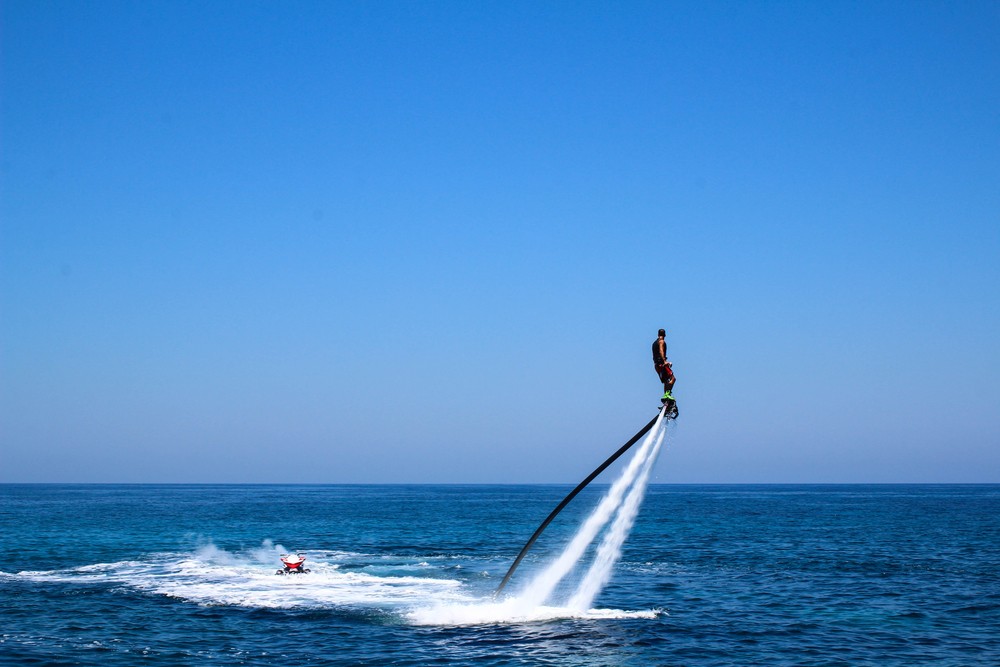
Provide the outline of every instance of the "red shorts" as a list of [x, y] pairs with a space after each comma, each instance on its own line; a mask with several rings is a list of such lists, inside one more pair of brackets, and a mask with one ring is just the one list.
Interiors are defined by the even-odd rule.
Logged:
[[667, 384], [674, 382], [675, 378], [671, 366], [666, 363], [662, 364], [656, 364], [655, 369], [662, 383]]

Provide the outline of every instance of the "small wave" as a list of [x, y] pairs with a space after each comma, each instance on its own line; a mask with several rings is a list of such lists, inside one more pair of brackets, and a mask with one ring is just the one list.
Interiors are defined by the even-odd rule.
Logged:
[[407, 619], [415, 625], [461, 626], [473, 625], [533, 623], [569, 619], [606, 620], [611, 619], [654, 619], [665, 613], [661, 610], [631, 611], [612, 609], [597, 609], [581, 610], [564, 607], [541, 606], [526, 608], [516, 599], [499, 602], [444, 604], [413, 610], [406, 614]]

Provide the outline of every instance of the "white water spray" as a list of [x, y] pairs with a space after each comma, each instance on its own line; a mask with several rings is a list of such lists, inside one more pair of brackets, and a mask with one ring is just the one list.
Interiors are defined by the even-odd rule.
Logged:
[[665, 436], [666, 428], [659, 430], [654, 445], [642, 463], [637, 477], [628, 492], [611, 526], [606, 533], [598, 550], [594, 560], [568, 604], [571, 609], [582, 610], [589, 609], [595, 598], [610, 579], [613, 566], [619, 560], [624, 542], [631, 530], [643, 499], [652, 467], [656, 460]]
[[621, 547], [630, 530], [645, 490], [649, 474], [665, 436], [666, 424], [662, 410], [652, 429], [622, 473], [558, 558], [534, 579], [516, 599], [516, 607], [521, 610], [533, 609], [545, 604], [558, 584], [573, 570], [587, 550], [614, 515], [614, 522], [598, 551], [596, 560], [572, 597], [574, 608], [581, 609], [590, 604], [610, 577], [611, 569], [620, 556]]
[[[650, 473], [666, 436], [667, 422], [660, 416], [623, 471], [556, 560], [540, 573], [518, 594], [499, 601], [436, 604], [414, 610], [407, 615], [413, 623], [429, 625], [463, 625], [489, 623], [533, 622], [562, 618], [654, 618], [660, 614], [660, 610], [628, 611], [608, 609], [589, 609], [590, 605], [610, 578], [613, 567], [620, 557], [622, 546], [633, 524], [645, 492]], [[580, 563], [589, 547], [606, 528], [606, 532], [592, 564], [565, 606], [547, 602], [558, 584]]]

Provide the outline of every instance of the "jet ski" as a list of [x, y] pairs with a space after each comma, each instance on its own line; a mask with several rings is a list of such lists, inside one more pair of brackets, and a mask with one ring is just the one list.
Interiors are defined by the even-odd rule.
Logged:
[[308, 572], [312, 571], [304, 567], [306, 558], [304, 554], [299, 553], [295, 554], [286, 554], [279, 556], [284, 567], [276, 571], [277, 575], [310, 573]]

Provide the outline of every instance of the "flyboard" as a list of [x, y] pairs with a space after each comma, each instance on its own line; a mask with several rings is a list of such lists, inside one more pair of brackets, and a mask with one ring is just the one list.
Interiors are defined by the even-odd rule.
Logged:
[[[659, 416], [652, 419], [644, 426], [629, 440], [600, 465], [568, 494], [545, 519], [532, 535], [517, 556], [492, 596], [498, 597], [527, 553], [544, 530], [567, 505], [581, 491], [602, 472], [620, 457], [646, 434], [654, 426]], [[663, 417], [668, 420], [677, 418], [678, 412], [675, 400], [663, 400], [660, 410], [664, 412]]]
[[664, 406], [662, 409], [666, 410], [665, 417], [667, 419], [675, 419], [678, 417], [679, 413], [676, 402], [676, 400], [672, 399], [662, 398], [660, 403]]

